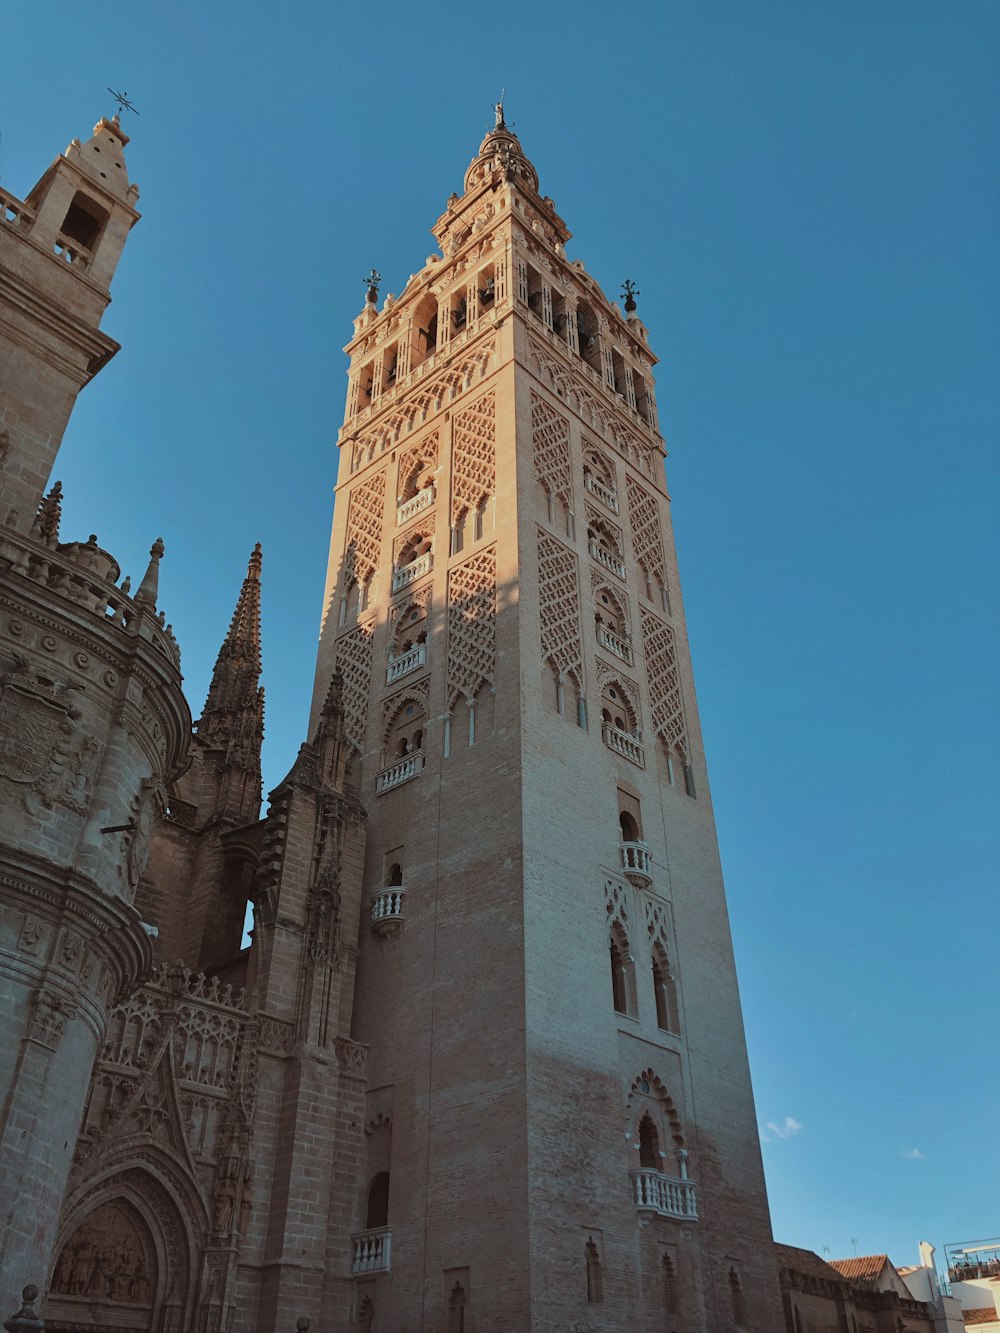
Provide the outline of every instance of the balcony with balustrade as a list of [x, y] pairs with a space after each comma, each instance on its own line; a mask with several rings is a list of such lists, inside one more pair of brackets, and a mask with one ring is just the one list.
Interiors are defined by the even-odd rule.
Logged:
[[617, 555], [610, 552], [598, 542], [592, 539], [588, 544], [589, 553], [593, 559], [616, 575], [620, 579], [625, 580], [626, 572], [624, 564]]
[[604, 720], [602, 724], [602, 737], [606, 746], [640, 768], [645, 768], [644, 748], [640, 742], [633, 736]]
[[352, 1236], [353, 1252], [351, 1271], [353, 1276], [391, 1271], [391, 1231], [387, 1226], [368, 1230]]
[[411, 562], [394, 570], [392, 577], [391, 590], [394, 594], [411, 585], [426, 573], [430, 572], [433, 566], [433, 553], [428, 551]]
[[627, 641], [602, 624], [597, 625], [597, 638], [599, 643], [620, 660], [628, 665], [632, 665], [632, 649]]
[[383, 794], [418, 776], [424, 767], [424, 753], [420, 750], [416, 750], [409, 754], [396, 759], [391, 763], [381, 769], [376, 778], [376, 794]]
[[371, 897], [371, 927], [376, 934], [384, 936], [398, 933], [405, 920], [404, 908], [406, 891], [403, 885], [393, 885], [375, 891]]
[[395, 683], [405, 676], [425, 665], [427, 660], [427, 643], [418, 643], [406, 651], [390, 659], [387, 666], [386, 675], [386, 683], [390, 685]]
[[626, 877], [637, 887], [645, 887], [652, 883], [652, 855], [649, 847], [644, 841], [623, 841], [620, 846], [622, 865]]
[[435, 487], [431, 485], [419, 491], [413, 496], [397, 506], [397, 525], [401, 525], [407, 522], [416, 515], [433, 505], [436, 497]]
[[650, 1213], [686, 1221], [698, 1221], [696, 1190], [694, 1183], [688, 1179], [668, 1176], [652, 1168], [641, 1168], [630, 1173], [634, 1206], [639, 1212]]
[[619, 510], [619, 503], [616, 491], [605, 485], [588, 472], [584, 477], [585, 488], [611, 511], [617, 514]]

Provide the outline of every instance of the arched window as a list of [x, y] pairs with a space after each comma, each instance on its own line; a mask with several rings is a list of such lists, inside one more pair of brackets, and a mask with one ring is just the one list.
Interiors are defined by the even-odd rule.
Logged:
[[400, 862], [395, 862], [388, 867], [386, 887], [395, 887], [402, 886], [403, 882], [402, 873], [402, 868]]
[[416, 308], [413, 318], [413, 338], [411, 354], [411, 366], [415, 367], [436, 351], [438, 322], [438, 302], [435, 296], [427, 294]]
[[615, 1012], [627, 1015], [634, 1013], [634, 967], [627, 935], [620, 923], [616, 921], [611, 928], [609, 947], [613, 1001]]
[[651, 1116], [647, 1113], [642, 1116], [639, 1125], [639, 1141], [640, 1167], [659, 1171], [663, 1169], [660, 1148], [659, 1135], [655, 1124]]
[[618, 639], [627, 640], [628, 630], [626, 617], [621, 603], [608, 588], [601, 588], [595, 594], [595, 622], [598, 627], [604, 626]]
[[387, 1227], [388, 1221], [389, 1187], [390, 1177], [388, 1172], [383, 1171], [376, 1174], [370, 1184], [367, 1197], [366, 1218], [366, 1230]]
[[599, 323], [597, 317], [589, 303], [585, 301], [579, 301], [576, 312], [579, 355], [603, 380], [603, 371], [599, 332]]
[[662, 1262], [663, 1300], [664, 1314], [668, 1316], [668, 1329], [673, 1333], [674, 1322], [679, 1313], [679, 1297], [677, 1272], [672, 1258], [669, 1253], [664, 1253]]
[[603, 1303], [603, 1273], [598, 1248], [592, 1237], [587, 1240], [585, 1248], [587, 1288], [587, 1299], [589, 1303]]
[[640, 840], [640, 833], [638, 825], [634, 817], [628, 811], [622, 810], [619, 815], [619, 820], [622, 838], [623, 842], [636, 842]]
[[619, 684], [613, 680], [607, 680], [602, 688], [601, 695], [601, 716], [603, 722], [633, 737], [638, 737], [637, 719], [630, 702]]
[[673, 1033], [679, 1033], [680, 1029], [676, 982], [672, 976], [666, 951], [661, 941], [657, 940], [653, 945], [652, 958], [652, 975], [658, 1028]]
[[465, 1333], [465, 1311], [468, 1305], [468, 1295], [461, 1282], [456, 1281], [449, 1294], [449, 1333]]
[[388, 761], [392, 762], [422, 748], [426, 723], [426, 712], [424, 704], [416, 699], [406, 699], [398, 708], [389, 727], [386, 739], [386, 752]]
[[427, 607], [421, 604], [414, 604], [403, 611], [397, 622], [392, 647], [392, 657], [401, 656], [418, 645], [427, 642]]
[[401, 569], [411, 564], [425, 554], [431, 552], [433, 545], [433, 540], [430, 534], [416, 533], [411, 536], [400, 549], [396, 562], [397, 569]]
[[746, 1321], [745, 1301], [740, 1276], [734, 1266], [729, 1272], [729, 1283], [733, 1321], [738, 1326], [744, 1325]]

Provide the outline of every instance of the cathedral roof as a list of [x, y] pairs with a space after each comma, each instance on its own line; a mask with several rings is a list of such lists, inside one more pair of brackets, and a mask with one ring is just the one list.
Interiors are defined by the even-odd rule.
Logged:
[[812, 1251], [775, 1242], [775, 1249], [780, 1268], [833, 1282], [843, 1282], [844, 1278], [838, 1271]]

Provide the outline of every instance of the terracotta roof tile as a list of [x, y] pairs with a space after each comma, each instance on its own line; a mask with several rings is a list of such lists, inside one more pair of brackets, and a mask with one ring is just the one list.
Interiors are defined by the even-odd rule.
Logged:
[[965, 1325], [981, 1325], [1000, 1322], [1000, 1316], [994, 1306], [967, 1309], [963, 1309], [962, 1314]]
[[882, 1254], [855, 1257], [849, 1259], [831, 1260], [829, 1265], [853, 1284], [865, 1289], [874, 1289], [876, 1281], [888, 1262], [888, 1255]]

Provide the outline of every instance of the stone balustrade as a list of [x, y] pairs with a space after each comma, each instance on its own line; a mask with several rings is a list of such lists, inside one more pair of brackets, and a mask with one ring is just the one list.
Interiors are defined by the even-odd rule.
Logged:
[[630, 881], [641, 887], [652, 883], [652, 857], [650, 849], [644, 841], [626, 841], [620, 845], [623, 870]]
[[370, 1229], [352, 1236], [353, 1252], [351, 1271], [353, 1275], [381, 1272], [389, 1272], [391, 1267], [391, 1231], [388, 1227]]
[[625, 663], [631, 665], [632, 661], [632, 651], [627, 642], [615, 634], [603, 625], [597, 625], [597, 632], [598, 642]]
[[57, 548], [31, 538], [12, 534], [0, 537], [0, 562], [9, 561], [11, 570], [53, 593], [83, 612], [92, 614], [96, 621], [106, 627], [117, 627], [152, 641], [175, 667], [180, 665], [179, 649], [171, 627], [165, 624], [164, 615], [139, 604], [129, 593], [116, 585], [121, 572], [118, 564], [109, 554], [90, 542], [66, 543]]
[[404, 921], [404, 905], [406, 890], [404, 886], [397, 885], [386, 887], [373, 893], [371, 899], [371, 925], [375, 933], [383, 935], [396, 932]]
[[422, 751], [417, 750], [383, 768], [378, 774], [376, 780], [376, 790], [378, 794], [382, 794], [417, 776], [422, 770], [424, 766], [424, 756]]
[[588, 473], [584, 478], [585, 488], [608, 508], [615, 513], [619, 513], [619, 504], [616, 492], [601, 483]]
[[639, 767], [644, 767], [644, 748], [639, 741], [628, 733], [620, 730], [605, 721], [602, 725], [602, 736], [605, 744], [611, 749]]
[[395, 570], [392, 576], [391, 592], [395, 593], [408, 586], [433, 568], [433, 552], [427, 552], [410, 563]]
[[668, 1176], [654, 1169], [642, 1168], [631, 1173], [633, 1199], [636, 1209], [683, 1220], [698, 1221], [696, 1190], [693, 1181]]
[[72, 265], [84, 269], [88, 268], [92, 261], [93, 257], [90, 251], [61, 232], [55, 240], [54, 249], [56, 255]]
[[36, 220], [37, 214], [24, 203], [15, 196], [0, 188], [0, 220], [9, 224], [29, 229]]
[[612, 554], [595, 541], [591, 541], [588, 545], [589, 552], [592, 557], [622, 580], [626, 578], [626, 571], [623, 562], [616, 556]]
[[427, 660], [427, 643], [420, 643], [407, 651], [391, 659], [388, 664], [386, 674], [386, 684], [392, 684], [425, 664]]
[[436, 496], [435, 486], [428, 486], [418, 492], [411, 498], [397, 506], [397, 525], [401, 525], [434, 503]]

